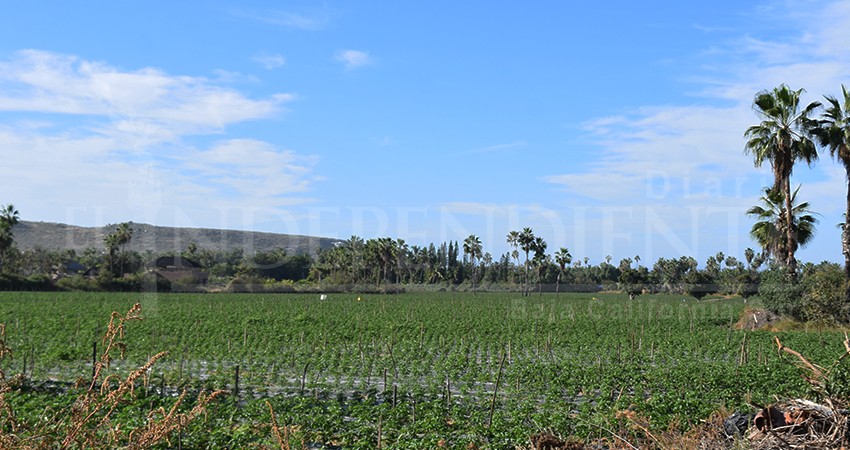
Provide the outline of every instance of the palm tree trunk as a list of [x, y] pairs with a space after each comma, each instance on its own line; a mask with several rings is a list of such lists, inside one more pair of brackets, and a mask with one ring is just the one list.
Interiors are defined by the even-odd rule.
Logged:
[[845, 165], [848, 181], [845, 218], [842, 234], [842, 250], [845, 260], [845, 265], [844, 269], [845, 275], [845, 301], [850, 304], [850, 160]]
[[792, 280], [796, 278], [797, 262], [795, 256], [795, 235], [793, 227], [792, 208], [790, 185], [790, 177], [785, 177], [783, 184], [785, 200], [785, 210], [787, 244], [787, 269]]
[[559, 271], [556, 281], [556, 294], [560, 293], [559, 292], [559, 288], [562, 272], [563, 271]]
[[529, 262], [528, 257], [529, 253], [530, 252], [526, 251], [525, 268], [525, 277], [523, 287], [523, 296], [528, 296], [529, 294]]

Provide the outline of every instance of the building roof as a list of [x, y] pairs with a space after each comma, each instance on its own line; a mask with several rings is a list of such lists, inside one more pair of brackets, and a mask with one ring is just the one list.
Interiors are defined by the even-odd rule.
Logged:
[[165, 269], [169, 268], [174, 269], [201, 269], [200, 264], [181, 256], [161, 256], [152, 262], [151, 266], [156, 268]]

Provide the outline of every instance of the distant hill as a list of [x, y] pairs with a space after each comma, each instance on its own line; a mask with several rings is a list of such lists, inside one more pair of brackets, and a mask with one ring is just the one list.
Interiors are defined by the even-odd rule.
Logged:
[[[191, 241], [199, 248], [227, 250], [242, 249], [248, 254], [280, 248], [285, 249], [288, 254], [316, 254], [318, 250], [332, 247], [343, 241], [336, 239], [317, 237], [246, 231], [199, 228], [187, 228], [165, 227], [139, 223], [130, 223], [135, 233], [126, 249], [141, 252], [149, 250], [159, 253], [184, 251]], [[50, 250], [71, 249], [80, 251], [90, 247], [103, 248], [103, 237], [114, 231], [117, 225], [98, 227], [82, 227], [57, 223], [20, 221], [13, 229], [15, 244], [19, 249], [23, 250], [39, 247]]]

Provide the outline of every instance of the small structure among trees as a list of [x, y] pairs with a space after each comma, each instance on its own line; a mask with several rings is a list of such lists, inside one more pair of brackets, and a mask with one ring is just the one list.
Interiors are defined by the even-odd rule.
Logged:
[[209, 278], [209, 274], [203, 270], [201, 265], [187, 258], [180, 256], [162, 256], [157, 258], [149, 264], [150, 271], [157, 276], [165, 279], [172, 283], [203, 285], [207, 285]]

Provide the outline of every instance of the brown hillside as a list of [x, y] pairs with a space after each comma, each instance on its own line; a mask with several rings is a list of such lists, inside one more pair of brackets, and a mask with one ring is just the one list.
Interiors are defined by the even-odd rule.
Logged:
[[[126, 249], [142, 252], [149, 250], [159, 253], [184, 251], [190, 242], [195, 242], [198, 248], [228, 250], [243, 249], [247, 254], [279, 248], [283, 248], [290, 254], [316, 254], [319, 249], [329, 248], [342, 241], [336, 239], [317, 237], [259, 232], [202, 228], [185, 228], [165, 227], [139, 223], [131, 223], [134, 232], [133, 237]], [[115, 229], [116, 225], [100, 227], [82, 227], [57, 223], [21, 221], [13, 230], [16, 247], [22, 250], [38, 247], [50, 250], [69, 249], [80, 251], [88, 247], [103, 248], [103, 237]]]

